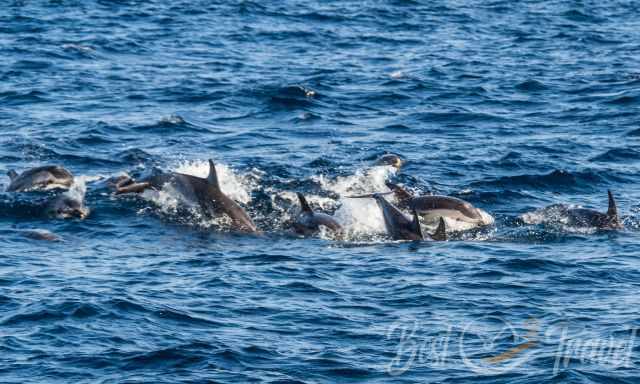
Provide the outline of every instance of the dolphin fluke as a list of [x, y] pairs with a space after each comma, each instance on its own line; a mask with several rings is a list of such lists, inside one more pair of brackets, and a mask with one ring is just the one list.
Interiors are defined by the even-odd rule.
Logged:
[[446, 225], [445, 221], [443, 217], [440, 217], [438, 226], [434, 233], [431, 236], [432, 239], [438, 241], [445, 241], [447, 240], [446, 229]]
[[18, 178], [18, 173], [14, 170], [12, 169], [8, 171], [7, 174], [10, 179], [11, 180], [13, 181], [17, 176]]
[[207, 181], [209, 185], [219, 190], [220, 188], [217, 173], [215, 166], [215, 165], [212, 159], [208, 159], [209, 165], [209, 173], [207, 177]]
[[424, 238], [421, 227], [418, 214], [416, 210], [413, 210], [413, 219], [411, 224], [414, 231], [421, 239], [425, 239]]
[[300, 193], [298, 191], [297, 196], [300, 202], [301, 207], [303, 212], [313, 212], [305, 197]]

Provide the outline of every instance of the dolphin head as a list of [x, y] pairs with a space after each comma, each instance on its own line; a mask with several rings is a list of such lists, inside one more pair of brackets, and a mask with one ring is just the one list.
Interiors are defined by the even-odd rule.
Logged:
[[385, 154], [376, 160], [376, 165], [390, 165], [395, 168], [399, 170], [402, 166], [404, 162], [400, 156], [393, 154]]
[[47, 208], [47, 215], [62, 219], [73, 218], [85, 219], [89, 215], [90, 211], [83, 203], [83, 202], [65, 195], [63, 195], [56, 198], [51, 202], [49, 204]]

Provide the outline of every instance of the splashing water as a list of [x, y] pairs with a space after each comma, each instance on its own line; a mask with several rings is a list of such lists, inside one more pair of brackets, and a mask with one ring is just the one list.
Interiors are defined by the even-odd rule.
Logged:
[[375, 200], [366, 198], [360, 199], [348, 198], [349, 195], [363, 194], [377, 192], [388, 192], [389, 190], [385, 183], [388, 178], [396, 173], [396, 168], [389, 166], [374, 166], [376, 167], [358, 169], [354, 175], [338, 177], [334, 180], [328, 180], [322, 176], [315, 177], [323, 188], [336, 193], [340, 195], [339, 207], [334, 214], [336, 219], [345, 229], [347, 239], [356, 239], [366, 235], [377, 235], [385, 232], [385, 226], [382, 213]]
[[333, 180], [327, 180], [323, 175], [311, 177], [320, 183], [323, 189], [334, 192], [342, 196], [379, 192], [385, 192], [389, 191], [385, 183], [388, 178], [396, 173], [396, 168], [389, 166], [376, 166], [369, 168], [362, 168], [357, 170], [354, 175], [346, 176], [340, 176]]

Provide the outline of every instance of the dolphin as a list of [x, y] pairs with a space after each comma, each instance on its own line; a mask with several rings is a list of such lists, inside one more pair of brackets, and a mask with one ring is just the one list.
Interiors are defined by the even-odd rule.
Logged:
[[147, 189], [161, 190], [165, 185], [170, 185], [188, 201], [198, 205], [207, 217], [214, 217], [220, 215], [227, 215], [232, 221], [234, 228], [247, 232], [254, 233], [259, 232], [256, 226], [248, 215], [237, 203], [221, 191], [214, 162], [209, 159], [209, 175], [205, 178], [174, 172], [163, 173], [151, 176], [138, 182], [123, 179], [115, 183], [116, 194], [131, 193], [140, 193]]
[[375, 165], [390, 165], [394, 167], [399, 170], [402, 166], [404, 162], [400, 156], [393, 154], [385, 154], [380, 157], [376, 160]]
[[615, 199], [610, 189], [608, 192], [608, 211], [604, 213], [591, 209], [581, 208], [574, 208], [564, 204], [555, 204], [524, 215], [521, 218], [528, 224], [535, 224], [559, 221], [571, 227], [584, 228], [613, 229], [621, 229], [624, 227], [619, 217]]
[[456, 226], [462, 229], [491, 225], [495, 222], [494, 218], [483, 210], [475, 207], [468, 202], [458, 198], [447, 196], [431, 195], [415, 197], [410, 194], [407, 190], [393, 183], [387, 182], [387, 187], [392, 190], [399, 202], [399, 207], [414, 210], [428, 223], [435, 223], [442, 217], [456, 222]]
[[62, 219], [73, 218], [85, 219], [91, 211], [85, 206], [83, 201], [65, 194], [61, 194], [43, 204], [44, 213], [48, 216]]
[[41, 190], [55, 188], [61, 188], [66, 189], [70, 188], [74, 180], [73, 175], [67, 170], [60, 166], [52, 166], [48, 165], [29, 169], [20, 174], [13, 170], [6, 172], [11, 181], [6, 190], [8, 192], [21, 192], [33, 190]]
[[63, 240], [57, 235], [47, 230], [41, 229], [34, 229], [32, 230], [23, 230], [19, 231], [19, 234], [24, 237], [34, 240], [41, 240], [46, 241], [59, 242]]
[[[382, 211], [386, 230], [389, 236], [396, 240], [424, 240], [425, 238], [422, 231], [417, 211], [413, 210], [412, 218], [408, 217], [395, 206], [386, 200], [383, 196], [389, 193], [375, 193], [371, 194], [354, 196], [349, 196], [352, 198], [374, 198]], [[432, 234], [427, 234], [431, 239], [441, 241], [447, 240], [446, 229], [446, 225], [443, 218], [440, 218], [436, 231]]]
[[333, 217], [327, 214], [318, 212], [314, 212], [308, 203], [303, 194], [297, 192], [297, 196], [300, 202], [301, 210], [293, 225], [294, 229], [297, 233], [305, 235], [314, 233], [320, 230], [320, 226], [323, 226], [335, 233], [341, 233], [343, 228]]

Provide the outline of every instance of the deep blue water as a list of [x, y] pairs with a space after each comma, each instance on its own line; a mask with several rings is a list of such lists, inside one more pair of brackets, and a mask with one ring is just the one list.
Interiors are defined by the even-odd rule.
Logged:
[[[61, 163], [87, 183], [86, 203], [93, 211], [85, 221], [47, 219], [25, 209], [33, 195], [0, 194], [0, 381], [4, 383], [226, 382], [305, 383], [375, 382], [380, 383], [639, 383], [640, 345], [632, 329], [640, 325], [639, 199], [640, 195], [640, 8], [632, 1], [315, 1], [243, 2], [228, 1], [6, 0], [0, 10], [0, 171]], [[381, 235], [375, 204], [349, 206], [344, 194], [376, 190], [387, 177], [423, 193], [432, 191], [464, 198], [497, 217], [496, 227], [443, 242], [391, 242]], [[203, 173], [210, 157], [225, 169], [225, 189], [244, 204], [266, 235], [248, 237], [175, 212], [165, 198], [112, 197], [97, 179], [127, 172], [135, 176], [156, 168]], [[606, 189], [614, 191], [627, 228], [621, 231], [584, 231], [521, 224], [518, 215], [559, 201], [606, 210]], [[286, 222], [297, 208], [290, 196], [303, 190], [313, 202], [352, 224], [352, 237], [341, 242], [323, 236], [300, 239], [287, 233]], [[402, 155], [408, 162], [399, 174], [371, 167], [372, 161], [386, 151]], [[29, 229], [49, 230], [63, 241], [33, 241], [22, 234]], [[602, 352], [604, 343], [619, 342], [622, 359]], [[525, 340], [534, 344], [508, 354]]]

